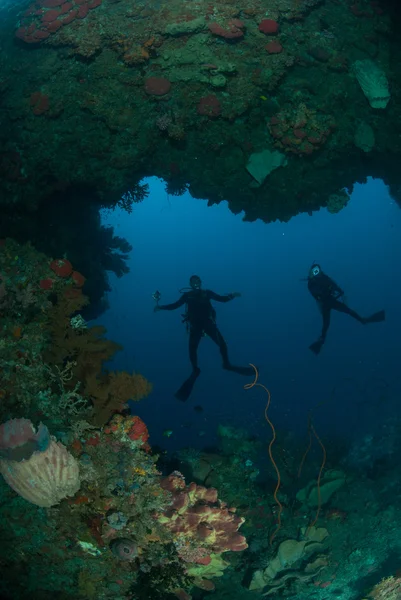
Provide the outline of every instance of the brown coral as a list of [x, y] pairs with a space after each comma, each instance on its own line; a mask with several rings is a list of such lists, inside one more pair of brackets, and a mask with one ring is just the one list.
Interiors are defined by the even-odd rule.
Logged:
[[76, 385], [80, 385], [79, 390], [81, 395], [88, 398], [93, 404], [94, 414], [92, 421], [94, 425], [99, 426], [104, 425], [114, 413], [121, 411], [128, 400], [138, 400], [149, 394], [151, 390], [151, 386], [144, 377], [135, 373], [130, 374], [125, 372], [104, 372], [103, 364], [111, 359], [118, 350], [123, 349], [120, 345], [105, 338], [106, 328], [99, 326], [88, 328], [73, 328], [70, 321], [71, 315], [87, 303], [86, 297], [81, 294], [80, 290], [70, 289], [74, 294], [63, 295], [51, 311], [49, 326], [51, 337], [51, 343], [45, 359], [63, 369], [67, 361], [71, 366], [71, 377], [64, 383], [67, 390], [74, 390]]
[[142, 375], [135, 373], [130, 374], [126, 372], [112, 372], [98, 376], [95, 374], [88, 376], [85, 381], [84, 393], [90, 396], [94, 407], [94, 415], [92, 421], [94, 425], [101, 426], [108, 422], [113, 414], [122, 410], [129, 399], [136, 401], [148, 395], [151, 390], [151, 385]]

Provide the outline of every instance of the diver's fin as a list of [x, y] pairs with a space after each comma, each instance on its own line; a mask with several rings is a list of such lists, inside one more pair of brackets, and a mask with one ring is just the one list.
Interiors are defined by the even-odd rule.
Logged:
[[229, 363], [224, 363], [223, 366], [224, 369], [242, 375], [247, 376], [251, 376], [255, 374], [255, 370], [254, 368], [249, 366], [245, 367], [232, 365]]
[[315, 355], [318, 355], [320, 352], [324, 342], [322, 342], [324, 341], [320, 339], [310, 345], [309, 348]]
[[187, 401], [193, 389], [195, 383], [200, 373], [200, 369], [198, 368], [192, 372], [191, 376], [186, 380], [175, 394], [175, 398], [183, 402]]
[[384, 309], [373, 314], [369, 317], [366, 319], [366, 323], [381, 322], [385, 320], [385, 313]]

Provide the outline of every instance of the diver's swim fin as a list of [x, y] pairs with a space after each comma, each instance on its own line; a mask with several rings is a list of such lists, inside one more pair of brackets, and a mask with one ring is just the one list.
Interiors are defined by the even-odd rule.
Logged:
[[310, 345], [309, 348], [315, 355], [318, 355], [320, 352], [324, 342], [322, 342], [324, 341], [320, 339]]
[[193, 389], [195, 383], [200, 373], [200, 368], [194, 370], [188, 379], [186, 380], [175, 394], [175, 398], [183, 402], [187, 401], [190, 396]]
[[225, 363], [223, 365], [223, 369], [234, 372], [241, 375], [247, 376], [251, 376], [255, 374], [255, 370], [254, 368], [249, 366], [245, 367], [237, 366]]
[[385, 320], [385, 312], [386, 311], [382, 310], [380, 311], [379, 311], [370, 316], [371, 317], [366, 318], [365, 322], [368, 323], [381, 322]]

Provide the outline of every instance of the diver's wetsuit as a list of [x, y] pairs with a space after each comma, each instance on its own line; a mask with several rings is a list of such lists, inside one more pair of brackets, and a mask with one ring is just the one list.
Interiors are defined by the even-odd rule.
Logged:
[[369, 320], [362, 317], [343, 302], [339, 301], [339, 298], [344, 295], [343, 290], [328, 276], [321, 271], [317, 276], [308, 279], [308, 289], [317, 302], [321, 311], [323, 320], [322, 332], [319, 342], [312, 344], [311, 349], [317, 353], [320, 351], [321, 347], [325, 340], [330, 323], [331, 310], [336, 310], [348, 314], [364, 325]]
[[219, 295], [210, 290], [198, 289], [200, 290], [191, 290], [182, 294], [181, 298], [177, 301], [173, 303], [165, 305], [160, 305], [160, 309], [165, 310], [174, 310], [186, 304], [187, 308], [184, 320], [189, 326], [189, 355], [191, 364], [194, 371], [198, 371], [197, 351], [201, 338], [204, 333], [208, 335], [218, 346], [223, 360], [223, 366], [227, 368], [230, 366], [227, 345], [215, 322], [216, 313], [210, 302], [212, 300], [220, 302], [228, 302], [234, 298], [233, 294], [223, 295]]

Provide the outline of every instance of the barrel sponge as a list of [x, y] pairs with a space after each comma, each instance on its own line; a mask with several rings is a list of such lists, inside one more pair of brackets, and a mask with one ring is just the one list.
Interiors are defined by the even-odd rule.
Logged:
[[61, 443], [52, 438], [49, 445], [45, 451], [36, 451], [26, 460], [17, 461], [6, 459], [0, 459], [0, 472], [6, 481], [15, 492], [31, 503], [43, 507], [50, 507], [56, 505], [63, 499], [76, 493], [80, 487], [79, 466], [75, 459]]
[[379, 65], [370, 59], [365, 59], [363, 60], [358, 60], [353, 63], [353, 71], [361, 88], [371, 107], [377, 109], [385, 109], [390, 99], [390, 92], [387, 78], [385, 73]]

